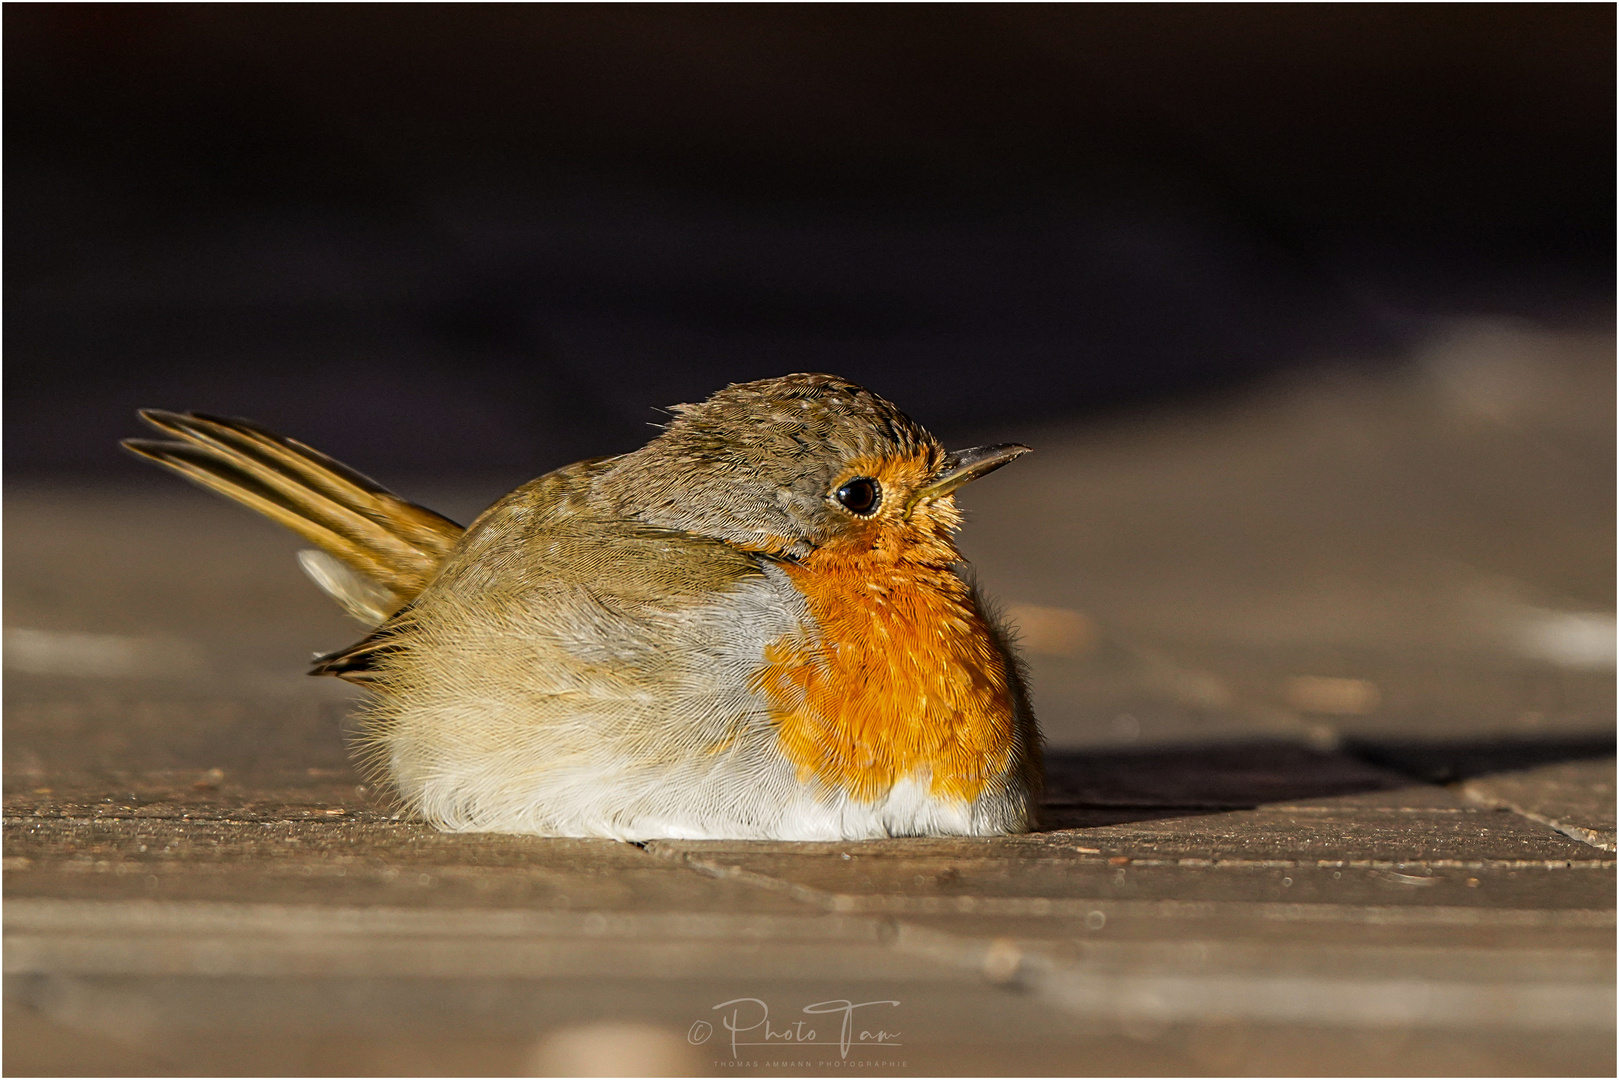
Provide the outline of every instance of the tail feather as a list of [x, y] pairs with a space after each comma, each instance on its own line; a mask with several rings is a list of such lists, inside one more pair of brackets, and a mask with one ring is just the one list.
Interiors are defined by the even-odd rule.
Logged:
[[352, 616], [370, 625], [379, 625], [400, 609], [402, 601], [400, 595], [353, 570], [347, 565], [323, 551], [308, 549], [298, 552], [299, 563], [306, 575]]
[[432, 578], [464, 530], [451, 520], [399, 498], [372, 480], [313, 449], [244, 420], [145, 409], [139, 414], [145, 422], [180, 441], [130, 439], [122, 444], [133, 453], [168, 467], [194, 482], [251, 507], [297, 533], [359, 577], [357, 581], [333, 572], [310, 575], [352, 614], [375, 623], [410, 601]]

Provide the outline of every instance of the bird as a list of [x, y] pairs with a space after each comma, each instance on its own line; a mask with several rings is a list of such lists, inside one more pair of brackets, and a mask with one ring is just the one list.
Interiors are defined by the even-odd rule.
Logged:
[[315, 545], [298, 556], [312, 580], [371, 631], [351, 647], [316, 657], [310, 674], [335, 676], [365, 688], [356, 753], [367, 774], [389, 782], [404, 810], [442, 830], [647, 841], [661, 839], [862, 840], [898, 836], [997, 836], [1036, 828], [1043, 746], [1011, 630], [983, 596], [954, 539], [962, 520], [954, 492], [1030, 450], [1020, 443], [951, 451], [887, 399], [840, 376], [797, 374], [729, 385], [699, 403], [671, 406], [657, 436], [630, 453], [581, 461], [543, 475], [494, 502], [467, 527], [410, 502], [318, 451], [247, 420], [148, 409], [137, 414], [169, 439], [125, 439], [125, 448], [266, 515]]

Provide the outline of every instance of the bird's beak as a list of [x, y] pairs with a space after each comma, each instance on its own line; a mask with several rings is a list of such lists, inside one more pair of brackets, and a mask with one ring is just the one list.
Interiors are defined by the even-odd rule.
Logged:
[[951, 493], [965, 484], [991, 472], [1029, 452], [1032, 448], [1019, 444], [1000, 444], [973, 448], [949, 453], [934, 478], [914, 493], [907, 508], [907, 512], [922, 502], [935, 500]]

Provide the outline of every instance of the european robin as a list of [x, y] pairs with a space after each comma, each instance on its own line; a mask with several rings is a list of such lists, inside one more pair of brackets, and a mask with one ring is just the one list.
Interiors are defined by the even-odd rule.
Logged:
[[374, 630], [351, 648], [317, 658], [312, 673], [337, 676], [367, 688], [361, 752], [390, 779], [407, 807], [441, 829], [567, 836], [832, 840], [908, 835], [995, 835], [1030, 829], [1041, 780], [1040, 738], [1010, 639], [980, 599], [952, 537], [961, 522], [953, 491], [1028, 451], [1018, 444], [951, 452], [887, 400], [840, 377], [802, 374], [729, 386], [699, 404], [675, 406], [660, 436], [628, 455], [579, 462], [536, 479], [497, 501], [466, 528], [402, 499], [322, 454], [246, 421], [152, 411], [140, 416], [178, 441], [128, 440], [126, 447], [270, 516], [318, 547], [299, 556], [313, 580]]

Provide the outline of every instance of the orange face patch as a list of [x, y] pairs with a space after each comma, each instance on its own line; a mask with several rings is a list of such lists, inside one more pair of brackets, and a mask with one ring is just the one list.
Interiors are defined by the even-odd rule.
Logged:
[[970, 802], [1007, 767], [1013, 739], [1013, 708], [1008, 665], [967, 587], [950, 566], [960, 558], [949, 535], [960, 518], [949, 496], [906, 512], [904, 495], [925, 477], [924, 462], [903, 459], [869, 463], [869, 470], [851, 474], [877, 477], [883, 484], [886, 500], [871, 520], [787, 568], [820, 628], [819, 639], [806, 634], [779, 639], [768, 647], [754, 686], [767, 697], [782, 751], [806, 779], [816, 778], [862, 801], [875, 800], [899, 780], [922, 771], [930, 774], [933, 795]]

